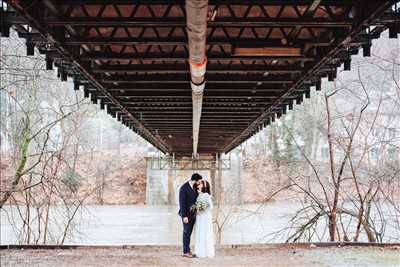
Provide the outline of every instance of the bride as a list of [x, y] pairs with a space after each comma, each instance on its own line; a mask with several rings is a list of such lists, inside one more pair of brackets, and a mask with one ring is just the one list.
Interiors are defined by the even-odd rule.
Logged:
[[199, 193], [196, 201], [200, 201], [208, 204], [205, 209], [201, 211], [197, 211], [195, 227], [195, 255], [198, 257], [214, 257], [215, 253], [213, 228], [212, 221], [212, 213], [213, 205], [210, 193], [210, 185], [206, 180], [201, 180], [197, 185], [197, 189]]

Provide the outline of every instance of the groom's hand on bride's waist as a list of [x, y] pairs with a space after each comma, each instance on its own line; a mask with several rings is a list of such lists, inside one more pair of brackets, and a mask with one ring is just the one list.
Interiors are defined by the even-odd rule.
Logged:
[[186, 224], [189, 222], [189, 221], [188, 217], [183, 217], [183, 223]]

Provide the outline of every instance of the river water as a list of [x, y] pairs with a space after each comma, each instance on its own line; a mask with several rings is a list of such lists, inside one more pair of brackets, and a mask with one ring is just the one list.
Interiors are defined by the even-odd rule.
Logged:
[[[156, 245], [170, 244], [175, 245], [181, 244], [181, 238], [182, 224], [180, 218], [177, 214], [178, 206], [158, 206], [136, 205], [114, 206], [86, 206], [78, 216], [77, 229], [71, 237], [67, 238], [65, 244], [106, 245], [136, 244], [141, 245], [151, 244]], [[226, 207], [220, 209], [219, 222], [223, 222], [221, 244], [242, 244], [272, 242], [284, 242], [286, 236], [281, 235], [271, 240], [273, 233], [281, 229], [287, 225], [291, 217], [300, 206], [294, 202], [277, 202], [266, 205], [249, 205]], [[10, 214], [16, 210], [12, 207], [6, 207], [6, 211], [1, 211], [1, 244], [16, 244], [18, 234], [9, 222]], [[21, 225], [21, 221], [15, 220], [14, 224]], [[51, 231], [58, 231], [54, 227]]]

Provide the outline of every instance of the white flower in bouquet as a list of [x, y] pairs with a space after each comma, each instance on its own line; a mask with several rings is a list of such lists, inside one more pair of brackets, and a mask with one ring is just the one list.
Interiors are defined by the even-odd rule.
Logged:
[[210, 205], [205, 201], [201, 200], [197, 200], [193, 206], [191, 208], [192, 211], [199, 212], [203, 211]]

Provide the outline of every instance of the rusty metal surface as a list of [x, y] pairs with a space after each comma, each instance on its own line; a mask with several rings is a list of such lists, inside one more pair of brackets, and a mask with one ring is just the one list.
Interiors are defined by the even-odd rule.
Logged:
[[[315, 88], [320, 89], [321, 78], [336, 79], [337, 70], [344, 64], [348, 66], [352, 56], [362, 50], [365, 57], [370, 54], [371, 40], [379, 37], [382, 32], [389, 28], [391, 37], [395, 37], [399, 31], [400, 14], [393, 11], [393, 5], [400, 1], [351, 1], [307, 0], [273, 1], [260, 0], [248, 1], [208, 0], [206, 46], [207, 63], [198, 142], [198, 153], [205, 154], [228, 152], [279, 117], [295, 103], [299, 104]], [[162, 151], [183, 155], [191, 155], [193, 151], [193, 121], [190, 66], [185, 1], [139, 0], [75, 0], [13, 1], [9, 0], [7, 9], [1, 12], [2, 20], [1, 35], [8, 36], [10, 26], [19, 32], [19, 36], [26, 39], [28, 55], [32, 53], [34, 47], [46, 56], [47, 68], [58, 67], [59, 79], [66, 80], [68, 76], [74, 80], [76, 89], [83, 88], [84, 95]]]

